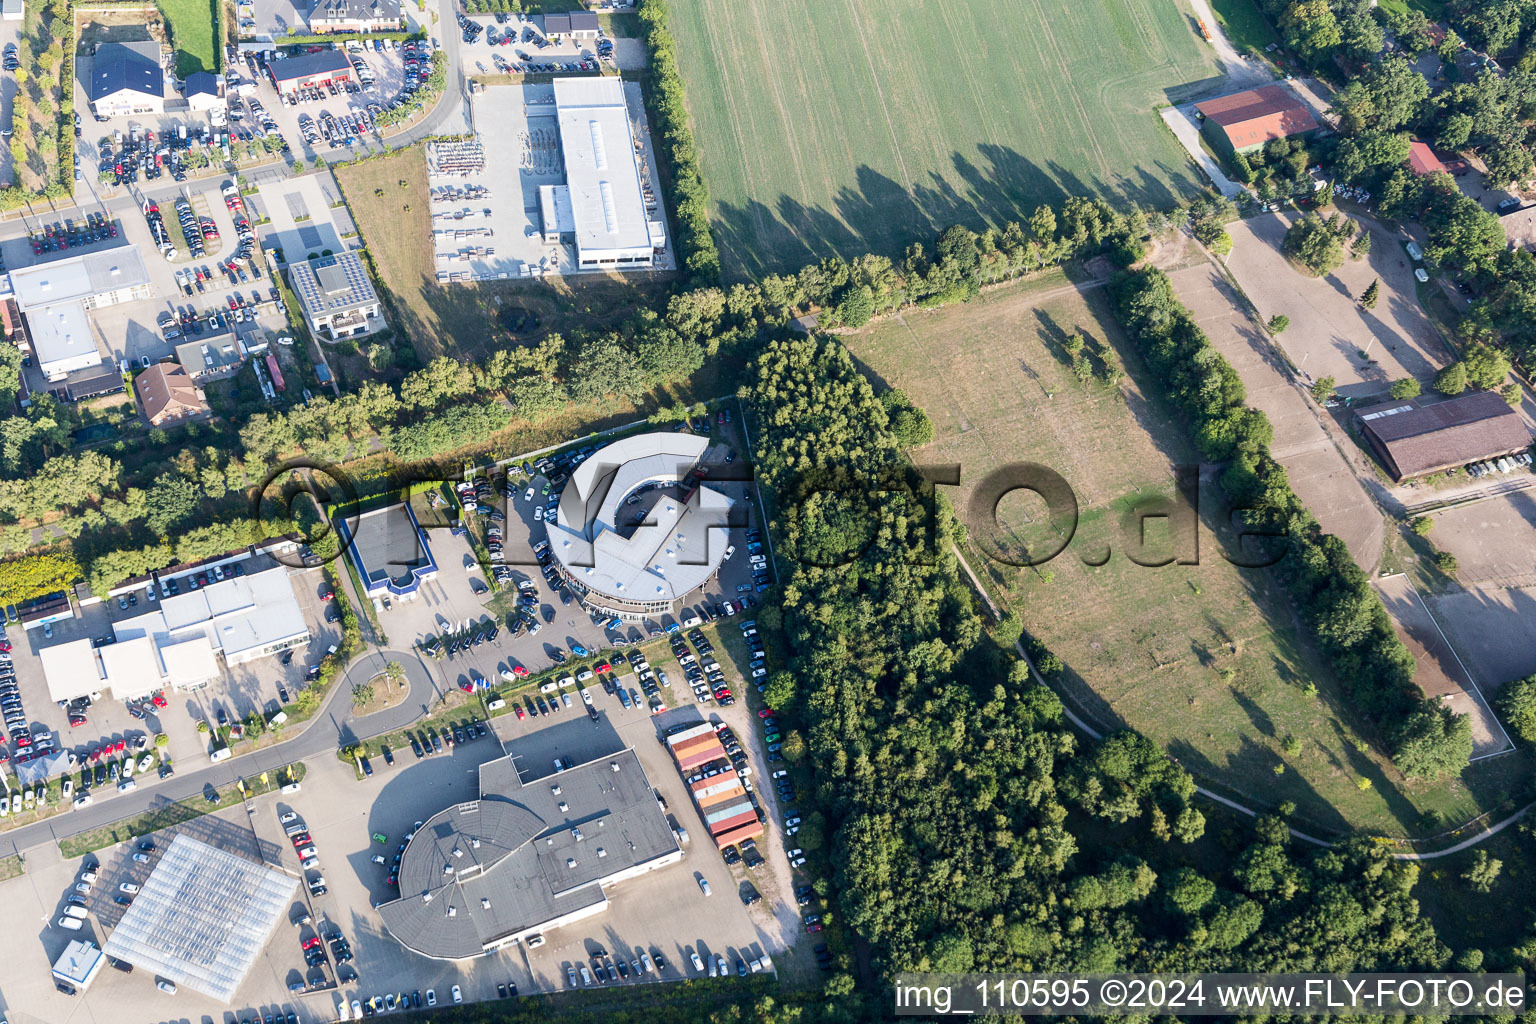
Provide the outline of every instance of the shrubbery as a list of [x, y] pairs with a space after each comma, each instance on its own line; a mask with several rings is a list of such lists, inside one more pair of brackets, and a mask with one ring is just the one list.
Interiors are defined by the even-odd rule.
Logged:
[[1272, 430], [1263, 414], [1245, 406], [1243, 386], [1229, 363], [1214, 350], [1160, 271], [1120, 274], [1111, 285], [1117, 315], [1168, 389], [1169, 396], [1187, 417], [1199, 449], [1211, 461], [1230, 461], [1221, 481], [1236, 505], [1245, 508], [1245, 529], [1283, 537], [1288, 549], [1276, 568], [1310, 622], [1320, 647], [1332, 660], [1337, 678], [1348, 688], [1357, 711], [1376, 723], [1400, 768], [1407, 774], [1434, 776], [1459, 772], [1471, 755], [1470, 722], [1425, 699], [1413, 683], [1414, 659], [1395, 634], [1388, 614], [1363, 572], [1338, 538], [1324, 533], [1291, 488], [1284, 470], [1268, 451]]

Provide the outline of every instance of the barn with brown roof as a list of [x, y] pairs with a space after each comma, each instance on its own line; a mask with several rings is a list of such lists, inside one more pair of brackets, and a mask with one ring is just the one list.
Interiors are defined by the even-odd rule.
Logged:
[[143, 412], [150, 423], [158, 427], [170, 422], [206, 415], [210, 409], [203, 392], [191, 378], [183, 367], [174, 363], [157, 363], [137, 376], [134, 382]]
[[1228, 155], [1255, 151], [1271, 140], [1310, 133], [1320, 127], [1310, 109], [1290, 90], [1278, 83], [1197, 103], [1196, 109], [1203, 117], [1202, 132], [1215, 148]]
[[1409, 168], [1414, 174], [1422, 176], [1434, 173], [1448, 173], [1448, 169], [1427, 144], [1417, 139], [1410, 142], [1410, 152], [1407, 163]]
[[1357, 414], [1365, 439], [1397, 481], [1520, 452], [1532, 444], [1532, 436], [1517, 413], [1496, 392], [1475, 392], [1444, 401], [1423, 404], [1419, 401], [1395, 401], [1360, 409]]

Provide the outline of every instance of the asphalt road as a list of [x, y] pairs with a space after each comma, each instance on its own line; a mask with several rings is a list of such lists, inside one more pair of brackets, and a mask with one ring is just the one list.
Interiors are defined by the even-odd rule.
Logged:
[[[424, 663], [413, 653], [390, 650], [374, 650], [354, 661], [344, 677], [332, 684], [332, 690], [320, 711], [298, 731], [280, 742], [215, 764], [203, 764], [199, 754], [174, 760], [178, 766], [199, 765], [195, 770], [183, 770], [167, 779], [147, 783], [129, 794], [114, 794], [83, 809], [66, 812], [2, 835], [0, 853], [18, 853], [137, 815], [163, 804], [199, 796], [208, 785], [226, 787], [239, 778], [251, 778], [294, 762], [319, 756], [334, 757], [338, 746], [401, 729], [425, 714], [442, 692]], [[404, 667], [411, 694], [404, 702], [360, 719], [353, 716], [349, 701], [352, 686], [381, 674], [389, 661], [397, 661]]]

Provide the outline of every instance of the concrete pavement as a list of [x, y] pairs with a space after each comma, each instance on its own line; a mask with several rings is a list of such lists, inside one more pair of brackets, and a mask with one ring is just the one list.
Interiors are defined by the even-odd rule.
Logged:
[[[416, 654], [376, 648], [353, 662], [346, 673], [334, 683], [323, 707], [299, 731], [279, 742], [217, 763], [179, 772], [167, 779], [146, 783], [127, 795], [116, 794], [80, 810], [65, 813], [0, 835], [0, 856], [19, 853], [144, 813], [154, 807], [199, 796], [208, 785], [228, 786], [238, 778], [251, 778], [291, 763], [317, 757], [333, 758], [336, 747], [406, 727], [429, 708], [443, 692]], [[403, 703], [360, 719], [353, 715], [350, 705], [351, 686], [380, 674], [390, 660], [403, 665], [412, 692]], [[173, 762], [184, 766], [192, 758]]]

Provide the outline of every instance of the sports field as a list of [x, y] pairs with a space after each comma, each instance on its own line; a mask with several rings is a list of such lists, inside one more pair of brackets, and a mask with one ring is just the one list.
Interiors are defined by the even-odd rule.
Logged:
[[[936, 440], [913, 455], [919, 465], [961, 465], [961, 486], [949, 491], [968, 523], [967, 559], [985, 583], [1065, 665], [1059, 684], [1069, 706], [1102, 730], [1127, 724], [1154, 738], [1210, 788], [1260, 807], [1295, 801], [1299, 828], [1318, 833], [1354, 827], [1400, 836], [1435, 834], [1426, 811], [1457, 824], [1477, 814], [1486, 795], [1503, 785], [1481, 773], [1502, 771], [1494, 762], [1466, 775], [1477, 793], [1458, 780], [1436, 784], [1410, 783], [1369, 746], [1358, 744], [1357, 721], [1343, 701], [1331, 672], [1300, 631], [1280, 585], [1266, 571], [1238, 569], [1223, 559], [1214, 524], [1220, 520], [1214, 481], [1204, 482], [1198, 565], [1135, 565], [1122, 519], [1134, 502], [1173, 495], [1173, 466], [1196, 461], [1182, 425], [1137, 385], [1150, 379], [1109, 315], [1103, 288], [1080, 290], [1056, 274], [1054, 282], [992, 289], [962, 306], [886, 320], [843, 339], [871, 373], [902, 389], [932, 417]], [[1081, 511], [1076, 533], [1065, 552], [1037, 568], [1016, 568], [983, 555], [976, 518], [964, 512], [977, 483], [998, 466], [1028, 460], [1060, 472], [1074, 490]], [[1008, 551], [1043, 551], [1053, 536], [1040, 501], [1021, 493], [1004, 498], [998, 510]], [[1194, 550], [1172, 545], [1167, 521], [1152, 520], [1143, 563]], [[1079, 384], [1063, 342], [1078, 331], [1087, 333], [1084, 353], [1099, 379]], [[1126, 373], [1117, 390], [1102, 381], [1111, 366]]]
[[1187, 158], [1153, 112], [1169, 90], [1213, 75], [1215, 66], [1190, 14], [1175, 0], [671, 0], [669, 11], [712, 205], [713, 227], [729, 274], [737, 277], [792, 268], [829, 253], [895, 252], [956, 222], [981, 225], [1024, 219], [1039, 203], [1085, 193], [1162, 207], [1197, 185]]

